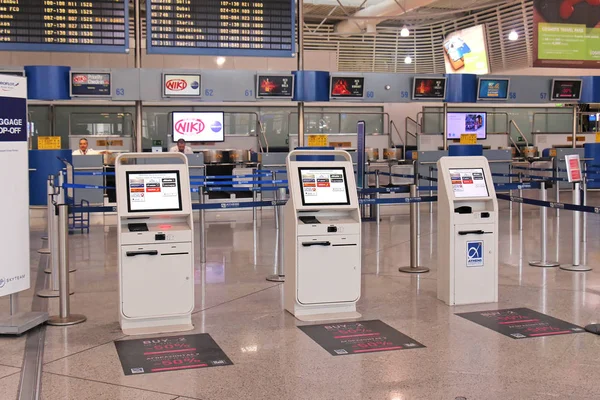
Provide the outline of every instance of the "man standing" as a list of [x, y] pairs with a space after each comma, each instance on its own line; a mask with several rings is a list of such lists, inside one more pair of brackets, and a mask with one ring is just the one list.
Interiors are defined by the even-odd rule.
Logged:
[[85, 138], [81, 138], [79, 141], [79, 147], [77, 150], [73, 151], [72, 155], [99, 155], [100, 153], [88, 147], [88, 140]]
[[186, 154], [193, 154], [193, 150], [188, 146], [186, 146], [186, 143], [184, 139], [179, 139], [176, 144], [176, 145], [171, 148], [169, 152], [178, 152]]

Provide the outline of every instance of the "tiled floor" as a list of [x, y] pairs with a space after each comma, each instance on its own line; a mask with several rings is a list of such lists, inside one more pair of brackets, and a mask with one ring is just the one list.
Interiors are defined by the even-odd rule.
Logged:
[[[363, 223], [363, 288], [358, 308], [364, 319], [379, 319], [427, 346], [423, 349], [333, 357], [295, 327], [300, 323], [282, 308], [283, 286], [264, 279], [273, 272], [275, 233], [272, 219], [266, 215], [261, 220], [255, 266], [252, 223], [238, 222], [211, 224], [208, 231], [208, 262], [205, 268], [197, 264], [194, 332], [209, 332], [235, 364], [231, 366], [133, 376], [124, 376], [113, 341], [123, 338], [117, 318], [116, 228], [95, 227], [89, 235], [71, 235], [71, 257], [77, 268], [75, 294], [72, 298], [72, 312], [86, 314], [88, 322], [67, 328], [47, 327], [42, 382], [43, 400], [66, 399], [371, 399], [399, 400], [416, 399], [551, 399], [598, 399], [600, 387], [600, 336], [581, 334], [520, 340], [514, 340], [454, 315], [459, 312], [500, 308], [527, 307], [579, 325], [600, 320], [600, 238], [600, 216], [589, 216], [588, 241], [582, 252], [594, 272], [582, 273], [528, 267], [527, 260], [539, 258], [539, 209], [526, 207], [523, 233], [518, 230], [517, 205], [511, 213], [503, 201], [500, 223], [500, 300], [499, 304], [449, 307], [436, 299], [436, 277], [437, 273], [435, 217], [422, 205], [421, 264], [433, 270], [419, 277], [400, 274], [397, 267], [409, 264], [408, 215], [384, 219], [378, 229], [375, 223]], [[16, 399], [25, 338], [0, 338], [0, 399]], [[563, 210], [558, 221], [549, 210], [548, 257], [568, 264], [571, 260], [572, 224], [570, 213]], [[32, 290], [20, 296], [24, 308], [31, 304]], [[41, 232], [32, 232], [32, 248], [39, 247]], [[39, 255], [32, 250], [32, 270], [38, 270]], [[49, 313], [57, 313], [57, 300], [52, 299]]]

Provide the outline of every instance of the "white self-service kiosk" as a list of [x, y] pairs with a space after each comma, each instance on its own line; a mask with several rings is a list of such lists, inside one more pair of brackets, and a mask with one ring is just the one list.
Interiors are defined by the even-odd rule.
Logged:
[[191, 316], [194, 306], [194, 276], [193, 221], [188, 165], [185, 155], [178, 153], [125, 153], [116, 158], [116, 171], [118, 227], [120, 300], [119, 307], [120, 325], [125, 334], [146, 334], [192, 330]]
[[[361, 287], [361, 222], [355, 181], [351, 156], [345, 151], [327, 151], [321, 150], [309, 151], [299, 150], [290, 152], [287, 159], [287, 167], [290, 197], [284, 209], [284, 256], [285, 272], [284, 297], [285, 309], [302, 321], [313, 321], [361, 317], [356, 311], [356, 303], [360, 297]], [[334, 156], [344, 161], [300, 161], [302, 157], [313, 158]]]
[[438, 174], [438, 280], [437, 297], [449, 305], [457, 305], [498, 302], [498, 205], [492, 178], [487, 159], [483, 157], [470, 157], [443, 157], [437, 162]]

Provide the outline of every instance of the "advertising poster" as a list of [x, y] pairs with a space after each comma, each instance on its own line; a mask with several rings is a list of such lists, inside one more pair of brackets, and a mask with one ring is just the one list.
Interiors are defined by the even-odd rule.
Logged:
[[115, 344], [125, 375], [131, 375], [204, 368], [208, 367], [234, 365], [231, 361], [209, 334], [199, 334], [115, 341]]
[[364, 77], [331, 77], [331, 87], [330, 96], [332, 99], [347, 98], [362, 98], [364, 95]]
[[595, 68], [600, 67], [600, 2], [595, 0], [534, 0], [533, 20], [534, 24], [534, 67]]
[[415, 77], [413, 84], [413, 100], [424, 100], [428, 99], [437, 100], [441, 100], [445, 99], [446, 78], [423, 78]]
[[479, 100], [504, 100], [508, 99], [509, 91], [509, 85], [510, 81], [507, 79], [484, 79], [482, 78], [479, 80], [478, 97]]
[[294, 83], [294, 79], [293, 75], [259, 75], [257, 78], [257, 89], [256, 93], [258, 98], [293, 98]]
[[447, 35], [444, 41], [445, 69], [446, 73], [450, 74], [455, 73], [465, 73], [483, 75], [489, 73], [489, 65], [484, 24], [464, 29]]
[[538, 312], [532, 310], [527, 308], [516, 308], [514, 309], [506, 309], [463, 313], [455, 314], [461, 317], [514, 339], [519, 339], [568, 334], [584, 332], [583, 328]]
[[297, 327], [300, 329], [332, 355], [336, 356], [377, 352], [420, 348], [424, 348], [425, 346], [409, 337], [396, 330], [379, 320], [370, 320], [368, 321], [345, 322], [317, 325], [301, 326]]
[[163, 74], [163, 97], [201, 97], [201, 76], [198, 74], [183, 74], [179, 75], [169, 74]]
[[2, 192], [9, 195], [0, 196], [0, 219], [6, 228], [0, 232], [0, 254], [2, 254], [2, 266], [0, 270], [0, 297], [22, 291], [30, 288], [30, 254], [29, 221], [29, 177], [27, 123], [27, 82], [25, 77], [0, 75], [0, 178], [3, 182]]

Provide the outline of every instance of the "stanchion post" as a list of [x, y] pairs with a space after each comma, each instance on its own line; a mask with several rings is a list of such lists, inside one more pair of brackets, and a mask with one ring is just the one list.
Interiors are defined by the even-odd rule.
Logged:
[[[580, 225], [581, 211], [573, 211], [573, 258], [572, 265], [563, 265], [559, 268], [563, 270], [575, 272], [584, 272], [591, 271], [591, 268], [580, 264], [580, 253], [581, 227]], [[581, 195], [580, 191], [581, 189], [581, 182], [575, 182], [573, 189], [573, 197], [572, 201], [574, 205], [580, 205]]]
[[[560, 202], [560, 181], [558, 180], [560, 172], [559, 169], [559, 159], [555, 158], [556, 162], [555, 168], [554, 171], [556, 186], [555, 190], [555, 194], [556, 202]], [[558, 208], [554, 211], [556, 212], [556, 217], [558, 218], [560, 214], [560, 210]]]
[[[584, 169], [582, 184], [582, 201], [584, 206], [587, 206], [587, 198], [588, 194], [587, 190], [588, 186], [587, 181], [587, 168], [585, 162], [584, 165]], [[582, 242], [586, 243], [587, 241], [587, 213], [583, 213], [583, 217], [582, 238]]]
[[[377, 202], [375, 210], [375, 214], [376, 222], [379, 227], [380, 223], [380, 204], [378, 203]], [[380, 189], [380, 177], [379, 172], [380, 172], [377, 168], [375, 177], [376, 179], [376, 189]], [[378, 200], [380, 198], [380, 194], [377, 190], [375, 197]], [[391, 177], [390, 175], [390, 179], [391, 181]]]
[[286, 187], [279, 187], [277, 193], [277, 199], [283, 204], [279, 205], [276, 205], [275, 208], [278, 209], [277, 215], [278, 225], [277, 237], [278, 243], [277, 250], [278, 252], [276, 256], [277, 264], [277, 274], [267, 276], [266, 280], [273, 282], [285, 282], [284, 255], [284, 219], [283, 202], [286, 196]]
[[[417, 203], [411, 201], [410, 206], [410, 266], [406, 267], [400, 267], [399, 272], [416, 274], [429, 272], [429, 268], [423, 267], [418, 265], [419, 257], [418, 230], [418, 218]], [[410, 188], [410, 194], [411, 198], [417, 197], [417, 186], [413, 184]]]
[[[508, 179], [509, 183], [513, 183], [512, 178], [513, 167], [511, 163], [513, 162], [509, 163], [509, 175]], [[511, 211], [511, 219], [512, 217], [513, 203], [511, 200], [509, 203], [509, 211]], [[509, 196], [512, 196], [513, 192], [512, 190], [509, 190]]]
[[52, 254], [52, 247], [50, 243], [50, 237], [52, 229], [51, 225], [52, 221], [51, 215], [53, 211], [52, 199], [54, 192], [54, 175], [49, 175], [47, 181], [47, 230], [48, 234], [47, 248], [42, 248], [38, 250], [39, 254]]
[[82, 315], [70, 313], [69, 266], [68, 235], [68, 204], [61, 203], [57, 205], [58, 209], [58, 227], [59, 273], [59, 285], [60, 289], [59, 300], [60, 304], [59, 315], [51, 316], [48, 320], [48, 325], [61, 326], [65, 326], [78, 324], [86, 321], [86, 317]]
[[199, 231], [200, 239], [200, 261], [202, 264], [206, 263], [206, 243], [205, 220], [205, 211], [203, 207], [202, 207], [205, 203], [205, 190], [203, 186], [199, 186], [199, 203], [201, 207], [199, 211], [199, 227], [200, 233]]
[[[252, 187], [253, 191], [252, 192], [252, 201], [255, 202], [257, 201], [257, 193], [255, 189], [257, 188], [256, 184], [253, 184]], [[257, 220], [257, 208], [255, 207], [252, 208], [253, 216], [253, 223], [255, 224]], [[256, 175], [256, 173], [257, 169], [255, 168], [253, 169], [252, 170], [252, 175]], [[257, 178], [252, 178], [252, 180], [255, 180]]]
[[[427, 183], [431, 186], [433, 186], [433, 167], [431, 166], [429, 166], [429, 183]], [[430, 202], [429, 205], [429, 213], [432, 214], [433, 212], [433, 202]], [[429, 196], [432, 197], [433, 195], [433, 190], [430, 190], [429, 192]]]
[[[540, 235], [541, 260], [537, 261], [533, 261], [529, 262], [529, 266], [540, 267], [557, 267], [561, 264], [555, 261], [548, 261], [547, 258], [547, 208], [542, 206], [540, 209], [540, 217], [541, 221], [540, 224], [541, 228]], [[540, 196], [542, 201], [547, 201], [547, 197], [546, 184], [542, 181], [540, 184]]]
[[[280, 228], [279, 223], [279, 207], [275, 206], [274, 209], [275, 228], [278, 230]], [[275, 180], [276, 174], [275, 176], [275, 172], [271, 172], [271, 176], [272, 180]], [[274, 197], [276, 201], [278, 198], [278, 191], [276, 191]]]
[[[523, 229], [523, 203], [519, 201], [519, 230], [522, 231]], [[519, 197], [523, 199], [523, 191], [522, 187], [523, 183], [523, 176], [522, 172], [519, 172]]]

